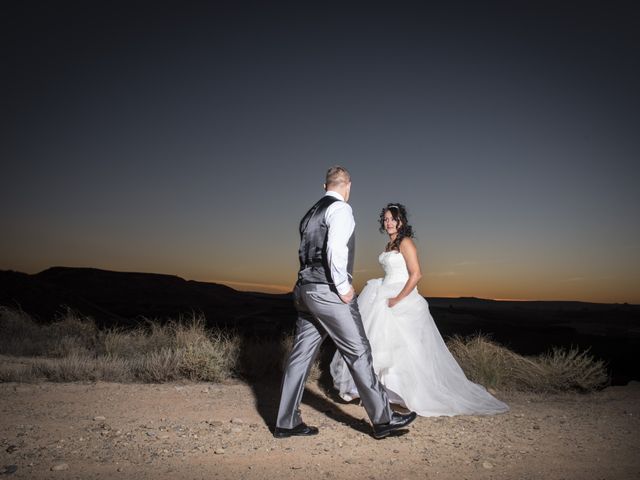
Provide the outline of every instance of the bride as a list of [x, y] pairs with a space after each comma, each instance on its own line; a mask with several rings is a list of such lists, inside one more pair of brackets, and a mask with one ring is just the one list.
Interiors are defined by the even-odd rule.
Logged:
[[[389, 234], [389, 241], [379, 260], [385, 272], [384, 278], [369, 280], [357, 300], [365, 329], [371, 345], [375, 371], [388, 392], [390, 401], [417, 412], [421, 416], [449, 416], [463, 414], [493, 414], [507, 411], [509, 407], [489, 394], [485, 388], [468, 380], [460, 367], [446, 346], [430, 314], [427, 302], [418, 292], [416, 286], [421, 277], [416, 247], [412, 239], [413, 231], [407, 220], [406, 208], [400, 204], [388, 204], [380, 213], [380, 231]], [[360, 397], [343, 358], [337, 351], [331, 362], [330, 369], [334, 384], [343, 400], [349, 401]]]

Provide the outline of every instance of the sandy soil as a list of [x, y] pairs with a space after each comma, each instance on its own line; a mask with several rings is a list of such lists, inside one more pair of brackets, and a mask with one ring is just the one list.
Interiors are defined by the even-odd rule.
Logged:
[[0, 470], [7, 478], [26, 479], [63, 478], [82, 479], [129, 478], [216, 479], [235, 478], [258, 479], [416, 479], [640, 479], [640, 384], [609, 388], [594, 394], [539, 395], [518, 393], [497, 394], [513, 408], [509, 413], [491, 417], [462, 416], [417, 419], [405, 434], [378, 441], [372, 438], [363, 408], [357, 405], [337, 402], [316, 385], [310, 385], [301, 409], [306, 422], [320, 427], [320, 435], [304, 438], [274, 439], [267, 425], [272, 422], [277, 404], [277, 385], [234, 383], [220, 384], [174, 384], [152, 385], [99, 383], [95, 384], [0, 384]]

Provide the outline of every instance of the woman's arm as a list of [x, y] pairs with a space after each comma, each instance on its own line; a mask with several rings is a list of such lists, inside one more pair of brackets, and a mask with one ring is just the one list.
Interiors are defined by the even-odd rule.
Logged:
[[409, 277], [402, 290], [394, 297], [389, 299], [388, 302], [389, 307], [392, 307], [404, 298], [415, 288], [422, 276], [418, 259], [417, 249], [411, 238], [404, 238], [401, 242], [399, 247], [400, 251], [404, 258], [407, 266]]

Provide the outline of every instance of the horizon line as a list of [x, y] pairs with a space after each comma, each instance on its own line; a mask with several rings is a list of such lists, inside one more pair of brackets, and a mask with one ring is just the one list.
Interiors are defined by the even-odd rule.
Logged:
[[[184, 279], [204, 282], [222, 284], [239, 291], [272, 294], [278, 294], [289, 293], [293, 291], [293, 285], [287, 285], [275, 283], [249, 282], [221, 279], [212, 279], [204, 277], [200, 281], [183, 274], [175, 273], [144, 272], [139, 270], [117, 269], [113, 269], [102, 267], [53, 265], [33, 273], [29, 273], [11, 268], [0, 269], [2, 271], [21, 273], [25, 273], [29, 275], [35, 275], [53, 268], [84, 269], [89, 269], [110, 271], [120, 273], [145, 273], [153, 275], [170, 275], [179, 277]], [[483, 300], [510, 302], [571, 302], [601, 304], [620, 305], [640, 305], [640, 302], [624, 301], [603, 301], [568, 299], [551, 299], [488, 297], [483, 297], [472, 295], [424, 295], [420, 293], [424, 298], [445, 298], [456, 299], [471, 298]]]

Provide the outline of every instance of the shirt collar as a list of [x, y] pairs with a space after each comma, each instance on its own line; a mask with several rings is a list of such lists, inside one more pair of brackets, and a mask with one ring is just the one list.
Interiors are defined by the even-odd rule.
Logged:
[[338, 192], [329, 190], [330, 191], [326, 191], [325, 196], [331, 196], [337, 198], [338, 200], [345, 201], [343, 196], [340, 194]]

